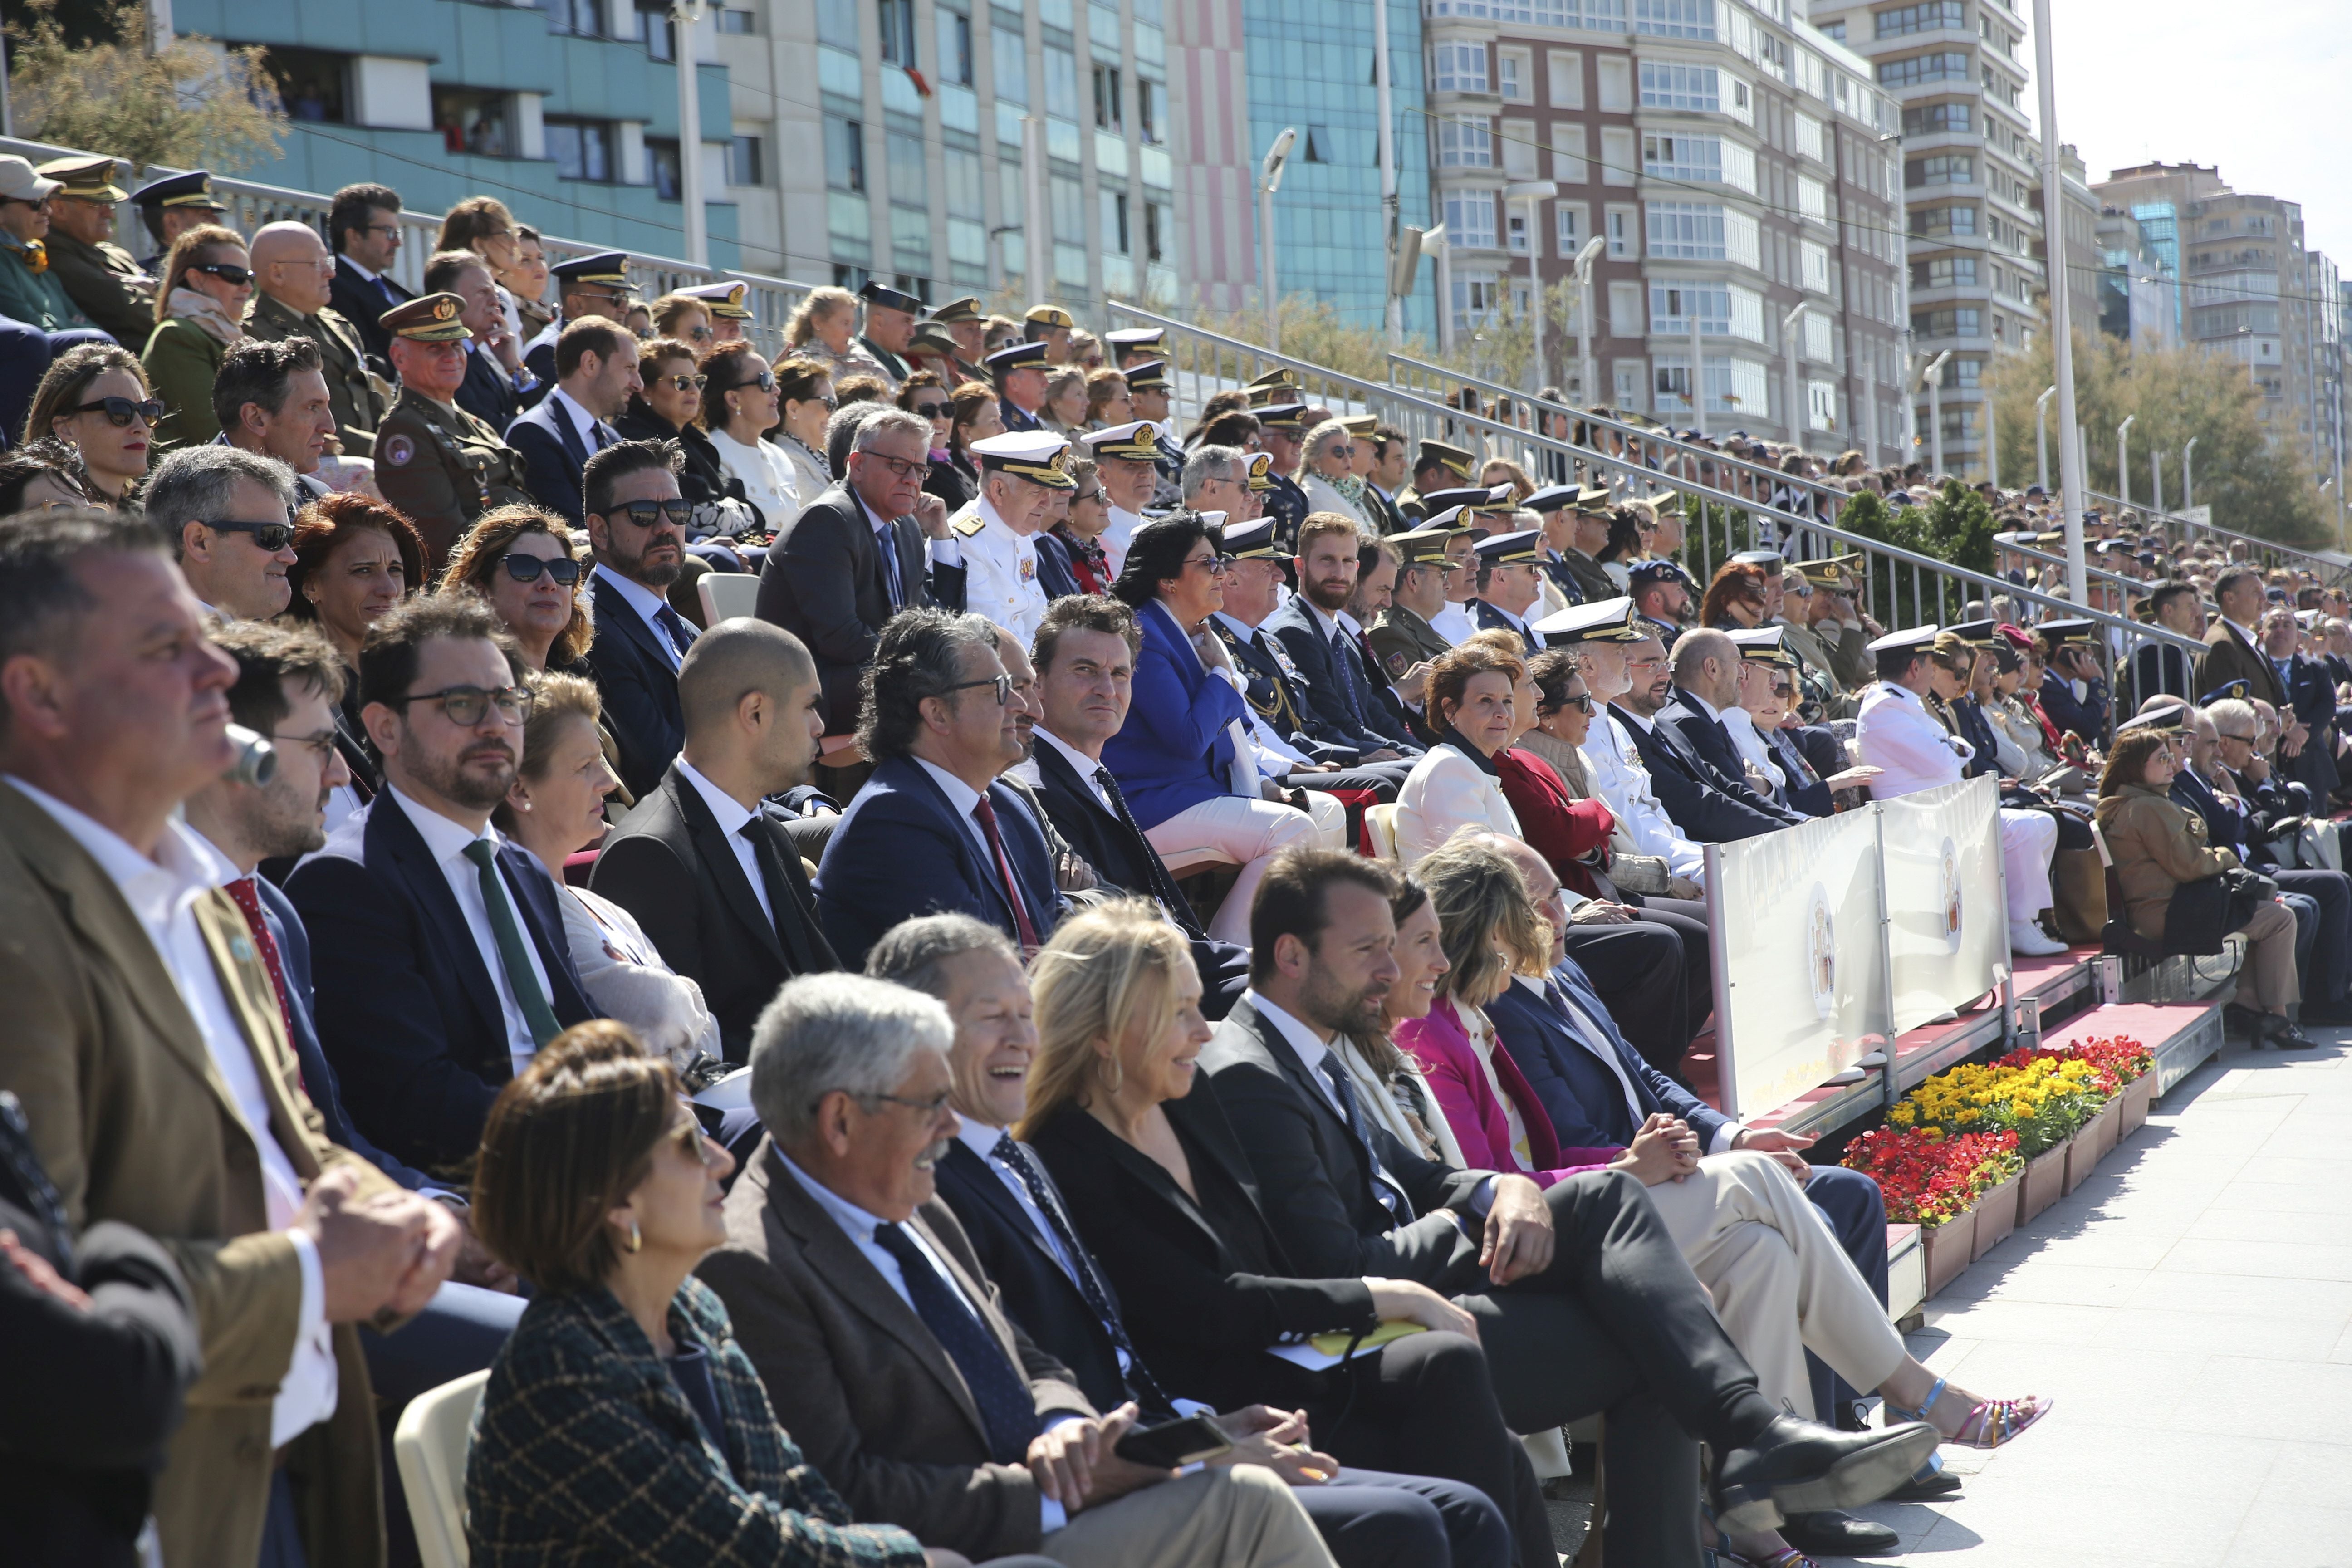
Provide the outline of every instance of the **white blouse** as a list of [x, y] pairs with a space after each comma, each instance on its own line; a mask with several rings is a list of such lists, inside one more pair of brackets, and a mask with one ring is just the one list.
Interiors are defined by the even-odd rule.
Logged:
[[1434, 746], [1417, 760], [1398, 794], [1395, 829], [1399, 859], [1408, 868], [1449, 840], [1462, 826], [1474, 825], [1514, 837], [1521, 836], [1519, 825], [1497, 779], [1449, 743]]
[[730, 474], [741, 481], [748, 500], [760, 510], [767, 529], [777, 532], [794, 520], [807, 499], [797, 494], [792, 460], [773, 444], [762, 439], [752, 446], [740, 442], [720, 428], [713, 428], [708, 433]]

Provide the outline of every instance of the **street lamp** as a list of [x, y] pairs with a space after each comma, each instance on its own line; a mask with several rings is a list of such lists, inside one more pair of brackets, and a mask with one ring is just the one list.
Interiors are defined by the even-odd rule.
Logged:
[[2163, 455], [2160, 449], [2151, 448], [2151, 468], [2153, 486], [2153, 497], [2151, 506], [2151, 520], [2164, 512], [2164, 501], [2162, 486]]
[[1786, 356], [1786, 376], [1790, 440], [1801, 453], [1804, 450], [1805, 420], [1801, 405], [1801, 384], [1799, 364], [1798, 328], [1804, 319], [1806, 308], [1801, 302], [1785, 314], [1780, 326]]
[[2089, 580], [2082, 531], [2084, 472], [2074, 370], [2067, 266], [2064, 194], [2056, 103], [2053, 30], [2050, 0], [2033, 0], [2034, 74], [2039, 92], [2045, 265], [2055, 381], [2059, 388], [2062, 505], [2069, 584], [2074, 604], [2089, 604]]
[[1940, 417], [1940, 375], [1944, 366], [1953, 358], [1953, 351], [1946, 350], [1927, 364], [1921, 375], [1929, 396], [1931, 460], [1930, 485], [1937, 483], [1945, 470], [1942, 430]]
[[1538, 218], [1540, 202], [1555, 198], [1559, 191], [1556, 183], [1549, 181], [1514, 182], [1504, 188], [1505, 202], [1522, 200], [1527, 201], [1526, 232], [1529, 262], [1530, 306], [1533, 327], [1533, 354], [1529, 392], [1539, 391], [1545, 380], [1543, 304], [1539, 268], [1541, 249]]
[[2059, 390], [2054, 384], [2046, 389], [2036, 400], [2036, 423], [2037, 484], [2044, 491], [2045, 501], [2049, 492], [2049, 478], [2047, 470], [2047, 405]]
[[2182, 504], [2185, 510], [2193, 506], [2192, 474], [2191, 460], [2194, 448], [2198, 443], [2198, 437], [2190, 437], [2185, 445], [2181, 456], [2182, 483]]
[[2126, 417], [2116, 429], [2118, 500], [2122, 506], [2129, 506], [2127, 457], [2128, 431], [2137, 419], [2136, 414]]
[[1450, 245], [1445, 226], [1439, 224], [1425, 231], [1421, 237], [1421, 247], [1423, 251], [1435, 250], [1435, 286], [1438, 298], [1437, 322], [1440, 354], [1451, 353], [1454, 346], [1454, 331], [1450, 285]]
[[706, 8], [704, 0], [674, 0], [669, 11], [676, 31], [676, 67], [679, 132], [679, 182], [686, 259], [698, 266], [709, 266], [703, 185], [696, 36]]
[[1263, 161], [1258, 182], [1261, 287], [1265, 316], [1265, 337], [1268, 349], [1279, 353], [1280, 342], [1273, 215], [1273, 201], [1297, 135], [1296, 128], [1286, 127], [1277, 134]]
[[1579, 307], [1581, 393], [1586, 409], [1601, 405], [1596, 388], [1597, 367], [1593, 351], [1595, 329], [1591, 281], [1593, 268], [1605, 247], [1605, 237], [1596, 234], [1582, 247], [1573, 260], [1573, 275], [1579, 293]]

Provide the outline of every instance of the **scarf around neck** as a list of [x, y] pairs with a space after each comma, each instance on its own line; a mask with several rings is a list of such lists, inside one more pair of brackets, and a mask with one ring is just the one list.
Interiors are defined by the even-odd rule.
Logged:
[[225, 345], [237, 342], [244, 335], [241, 326], [227, 316], [217, 301], [208, 295], [184, 287], [173, 289], [168, 298], [167, 308], [170, 318], [188, 321]]

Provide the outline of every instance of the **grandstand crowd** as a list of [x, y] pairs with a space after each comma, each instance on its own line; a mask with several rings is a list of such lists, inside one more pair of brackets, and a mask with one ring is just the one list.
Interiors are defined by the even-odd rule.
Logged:
[[[1212, 396], [1180, 433], [1160, 332], [1087, 333], [1051, 303], [1014, 320], [871, 284], [810, 291], [772, 362], [751, 343], [740, 282], [637, 300], [620, 252], [558, 261], [495, 199], [452, 208], [415, 297], [393, 280], [398, 194], [346, 187], [326, 223], [233, 231], [200, 172], [125, 194], [109, 158], [0, 163], [0, 1313], [13, 1349], [0, 1417], [0, 1534], [12, 1563], [346, 1564], [418, 1561], [433, 1521], [387, 1452], [404, 1408], [487, 1371], [462, 1474], [462, 1535], [477, 1563], [1553, 1565], [1546, 1497], [1570, 1424], [1601, 1415], [1599, 1533], [1613, 1562], [1787, 1567], [1894, 1546], [1855, 1507], [1950, 1491], [1937, 1444], [1999, 1447], [2049, 1408], [1933, 1377], [1886, 1321], [1886, 1213], [1874, 1183], [1707, 1105], [1685, 1064], [1714, 1008], [1704, 847], [1792, 830], [1863, 801], [1998, 776], [2013, 952], [2100, 941], [2157, 954], [2250, 942], [2232, 1021], [2260, 1041], [2307, 1044], [2294, 1017], [2352, 1020], [2352, 888], [2325, 844], [2352, 682], [2341, 596], [2116, 518], [2093, 527], [2116, 607], [2189, 641], [2133, 643], [1995, 594], [1954, 627], [1879, 626], [1860, 557], [1791, 560], [1801, 528], [1696, 573], [1677, 478], [1814, 517], [1820, 482], [1926, 505], [1928, 478], [1696, 437], [1659, 461], [1654, 495], [1552, 448], [1427, 439], [1313, 403], [1286, 372]], [[2012, 585], [2047, 592], [2044, 502], [1994, 494]], [[1544, 432], [1621, 457], [1627, 427], [1541, 406]], [[162, 250], [140, 261], [104, 238], [130, 198]]]

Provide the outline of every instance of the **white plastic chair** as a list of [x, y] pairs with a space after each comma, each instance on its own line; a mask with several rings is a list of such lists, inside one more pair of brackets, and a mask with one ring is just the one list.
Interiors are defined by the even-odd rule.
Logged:
[[760, 583], [759, 575], [743, 573], [712, 571], [698, 578], [697, 589], [707, 624], [714, 626], [725, 619], [751, 616], [754, 615]]
[[464, 1527], [464, 1482], [474, 1415], [490, 1374], [487, 1369], [429, 1390], [412, 1400], [401, 1415], [394, 1436], [394, 1453], [425, 1568], [467, 1568], [470, 1557]]
[[1363, 818], [1366, 832], [1376, 858], [1393, 862], [1399, 859], [1396, 835], [1396, 823], [1399, 808], [1396, 804], [1375, 804], [1365, 808]]

